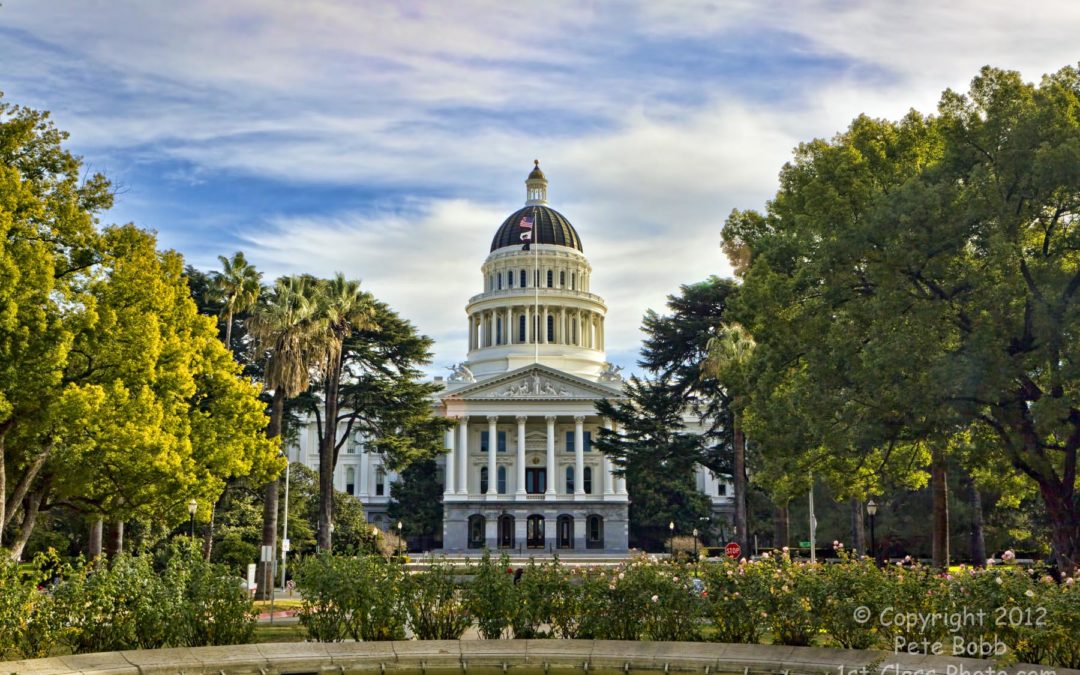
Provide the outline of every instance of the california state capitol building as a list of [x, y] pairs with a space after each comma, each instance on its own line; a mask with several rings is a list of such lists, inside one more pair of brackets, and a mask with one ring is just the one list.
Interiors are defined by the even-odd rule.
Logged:
[[[596, 413], [596, 401], [621, 398], [623, 382], [619, 367], [605, 361], [605, 320], [608, 310], [603, 298], [590, 292], [592, 270], [579, 235], [566, 217], [548, 205], [548, 182], [537, 161], [526, 179], [526, 202], [497, 228], [482, 266], [480, 292], [466, 301], [467, 360], [454, 366], [433, 403], [434, 413], [456, 422], [445, 438], [447, 452], [438, 459], [443, 485], [442, 551], [455, 554], [485, 548], [537, 553], [584, 553], [625, 554], [628, 549], [628, 506], [632, 499], [624, 479], [613, 475], [613, 464], [591, 445], [599, 430], [611, 424]], [[396, 474], [385, 470], [380, 455], [366, 452], [362, 437], [347, 439], [335, 472], [335, 487], [360, 499], [370, 522], [385, 529], [391, 527], [385, 515]], [[732, 509], [728, 480], [699, 466], [696, 487], [712, 500], [711, 526], [718, 531], [729, 520]], [[314, 421], [302, 426], [288, 458], [318, 470], [318, 452]], [[688, 414], [687, 429], [693, 431], [698, 421]]]

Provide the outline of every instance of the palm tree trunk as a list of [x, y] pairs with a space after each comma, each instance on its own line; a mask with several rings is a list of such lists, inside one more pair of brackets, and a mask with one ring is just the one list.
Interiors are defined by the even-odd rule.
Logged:
[[949, 523], [946, 460], [944, 452], [936, 447], [932, 452], [931, 476], [932, 484], [933, 516], [932, 541], [932, 558], [934, 567], [943, 570], [949, 566]]
[[227, 314], [225, 319], [226, 323], [225, 330], [225, 339], [224, 343], [227, 349], [232, 352], [231, 338], [233, 323], [233, 314], [230, 310]]
[[[275, 477], [265, 487], [265, 494], [263, 516], [262, 547], [269, 547], [271, 551], [276, 551], [277, 518], [278, 514], [278, 481]], [[271, 414], [267, 432], [269, 438], [279, 438], [281, 433], [284, 404], [284, 388], [278, 387], [274, 392], [271, 408]], [[257, 599], [269, 599], [273, 588], [273, 561], [262, 561], [261, 554], [256, 576], [257, 582]]]
[[320, 443], [319, 464], [319, 516], [318, 549], [327, 552], [332, 551], [332, 523], [334, 457], [334, 451], [337, 438], [337, 418], [339, 410], [338, 399], [341, 368], [341, 357], [339, 349], [338, 354], [328, 360], [328, 366], [326, 372], [324, 433]]
[[734, 523], [736, 530], [736, 540], [744, 552], [749, 551], [749, 544], [746, 495], [745, 446], [745, 437], [736, 416], [734, 427], [734, 448], [733, 487], [735, 503], [734, 510]]

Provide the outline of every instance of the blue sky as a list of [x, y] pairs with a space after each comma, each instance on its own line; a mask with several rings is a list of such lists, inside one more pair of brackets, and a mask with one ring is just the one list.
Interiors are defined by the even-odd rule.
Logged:
[[297, 271], [326, 276], [338, 270], [358, 279], [438, 341], [433, 372], [465, 357], [465, 300], [482, 288], [479, 270], [496, 227], [524, 200], [523, 180], [537, 157], [549, 178], [551, 203], [575, 223], [594, 268], [593, 289], [609, 301], [607, 336], [610, 360], [631, 367], [640, 343], [640, 316], [683, 284], [731, 271], [719, 248], [719, 229], [732, 208], [760, 208], [775, 190], [777, 172], [798, 142], [835, 134], [861, 112], [895, 119], [911, 107], [930, 112], [945, 87], [962, 89], [985, 63], [1018, 70], [1029, 80], [1077, 61], [1080, 2], [1032, 2], [1018, 12], [1015, 3], [925, 0], [900, 3], [731, 1], [378, 3], [350, 1], [5, 0], [0, 9], [0, 88], [8, 101], [49, 110], [91, 169], [105, 172], [121, 190], [106, 222], [132, 222], [157, 231], [162, 246], [178, 249], [196, 267], [215, 269], [218, 255], [243, 249], [268, 278]]

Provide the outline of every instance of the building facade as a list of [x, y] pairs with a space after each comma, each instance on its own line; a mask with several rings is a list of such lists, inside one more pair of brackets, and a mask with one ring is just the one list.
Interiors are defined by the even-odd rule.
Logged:
[[[467, 361], [457, 364], [434, 403], [435, 413], [456, 422], [446, 436], [446, 453], [440, 461], [444, 480], [442, 550], [453, 553], [485, 548], [538, 553], [625, 553], [628, 548], [628, 495], [625, 480], [614, 475], [612, 465], [591, 443], [610, 422], [597, 416], [596, 401], [620, 398], [623, 382], [618, 369], [605, 359], [605, 302], [590, 290], [592, 270], [578, 234], [567, 218], [548, 205], [548, 183], [537, 162], [526, 181], [526, 205], [508, 216], [496, 232], [481, 268], [481, 292], [469, 298], [465, 308], [468, 339]], [[381, 527], [391, 526], [384, 516], [395, 474], [383, 470], [380, 457], [367, 453], [360, 438], [347, 442], [335, 473], [335, 485], [362, 500], [370, 520]], [[714, 528], [731, 513], [727, 482], [700, 468], [697, 479], [698, 488], [712, 499]], [[302, 430], [294, 460], [317, 467], [317, 445], [310, 430]]]

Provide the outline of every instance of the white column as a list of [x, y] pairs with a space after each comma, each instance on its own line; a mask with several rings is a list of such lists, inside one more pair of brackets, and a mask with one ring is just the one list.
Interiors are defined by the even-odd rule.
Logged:
[[525, 442], [526, 416], [517, 416], [517, 442], [516, 465], [516, 479], [517, 483], [515, 493], [518, 497], [526, 495], [525, 484]]
[[553, 416], [546, 416], [545, 419], [547, 424], [546, 439], [546, 462], [547, 484], [545, 494], [546, 499], [556, 499], [556, 482], [557, 478], [556, 474], [555, 453], [555, 424], [556, 418]]
[[584, 488], [584, 457], [583, 453], [584, 435], [583, 428], [584, 416], [575, 416], [575, 470], [574, 491], [575, 497], [585, 495]]
[[357, 497], [368, 497], [368, 484], [370, 469], [369, 454], [365, 448], [361, 453], [358, 473], [358, 477], [357, 488], [358, 486]]
[[528, 344], [532, 343], [532, 325], [531, 308], [526, 305], [525, 310], [526, 324], [525, 343]]
[[504, 322], [504, 344], [512, 344], [513, 342], [512, 338], [513, 334], [512, 327], [512, 308], [506, 308]]
[[498, 416], [488, 416], [488, 482], [487, 495], [493, 497], [497, 494], [496, 454], [498, 442], [497, 431]]
[[[614, 485], [616, 481], [616, 477], [612, 473], [613, 464], [605, 453], [602, 457], [603, 495], [614, 495]], [[609, 419], [605, 419], [603, 423], [605, 429], [612, 429], [612, 424]]]
[[469, 416], [460, 417], [459, 428], [458, 457], [457, 467], [458, 471], [457, 478], [457, 494], [462, 495], [468, 495], [468, 424]]
[[[453, 495], [455, 492], [455, 480], [456, 476], [455, 471], [456, 460], [455, 437], [455, 429], [452, 428], [446, 431], [446, 447], [449, 451], [446, 455], [446, 461], [444, 474], [445, 478], [445, 486], [444, 495]], [[371, 479], [365, 478], [366, 481]]]
[[497, 344], [496, 317], [496, 312], [493, 310], [488, 313], [490, 324], [490, 332], [489, 346], [494, 346]]
[[541, 338], [540, 343], [545, 344], [548, 342], [547, 325], [547, 320], [549, 309], [545, 304], [541, 309], [540, 318], [540, 332]]
[[[616, 494], [621, 495], [627, 495], [626, 481], [625, 477], [620, 477], [616, 479]], [[624, 430], [616, 425], [614, 427], [616, 431], [619, 435], [624, 435]]]

